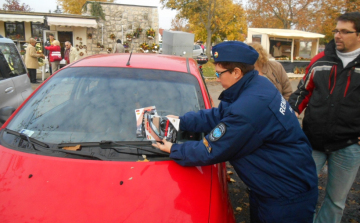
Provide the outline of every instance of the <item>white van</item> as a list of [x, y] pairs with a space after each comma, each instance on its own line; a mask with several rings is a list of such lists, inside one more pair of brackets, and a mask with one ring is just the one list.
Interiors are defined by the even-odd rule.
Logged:
[[12, 40], [4, 37], [0, 35], [0, 125], [4, 123], [6, 120], [15, 110], [32, 92], [31, 84], [27, 72], [25, 65], [16, 46]]

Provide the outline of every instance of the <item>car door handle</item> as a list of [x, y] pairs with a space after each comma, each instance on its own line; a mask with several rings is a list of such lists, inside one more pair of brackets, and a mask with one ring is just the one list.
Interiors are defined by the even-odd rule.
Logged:
[[14, 90], [14, 88], [12, 87], [7, 87], [9, 88], [5, 89], [5, 93], [8, 94], [13, 92]]

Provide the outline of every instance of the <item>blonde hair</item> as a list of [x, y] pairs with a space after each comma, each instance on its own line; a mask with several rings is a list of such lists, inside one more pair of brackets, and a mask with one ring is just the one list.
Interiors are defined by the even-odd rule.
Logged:
[[52, 43], [52, 45], [60, 46], [60, 42], [58, 40], [54, 40]]
[[265, 64], [269, 61], [268, 57], [268, 53], [265, 50], [260, 43], [254, 42], [247, 44], [251, 46], [259, 53], [259, 56], [255, 64], [260, 68], [260, 69], [264, 67]]
[[30, 45], [32, 43], [36, 43], [36, 40], [34, 38], [30, 38], [29, 41]]

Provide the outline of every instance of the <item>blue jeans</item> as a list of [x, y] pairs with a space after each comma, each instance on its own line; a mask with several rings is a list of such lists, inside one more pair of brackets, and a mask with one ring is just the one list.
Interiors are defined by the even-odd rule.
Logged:
[[360, 147], [357, 143], [333, 152], [329, 154], [314, 150], [312, 154], [316, 164], [317, 172], [319, 174], [326, 161], [328, 161], [328, 175], [325, 198], [319, 211], [315, 219], [314, 223], [340, 223], [343, 213], [348, 192], [349, 192], [357, 174], [360, 164]]

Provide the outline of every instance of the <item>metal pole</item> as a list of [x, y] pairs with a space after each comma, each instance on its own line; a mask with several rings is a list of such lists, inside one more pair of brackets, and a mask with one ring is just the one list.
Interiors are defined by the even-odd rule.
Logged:
[[103, 23], [102, 25], [102, 46], [103, 44]]
[[292, 39], [291, 52], [291, 63], [293, 63], [293, 59], [294, 47], [294, 38]]
[[319, 44], [319, 37], [316, 41], [316, 45], [314, 55], [311, 55], [310, 56], [312, 60], [312, 57], [311, 56], [314, 56], [318, 54]]

